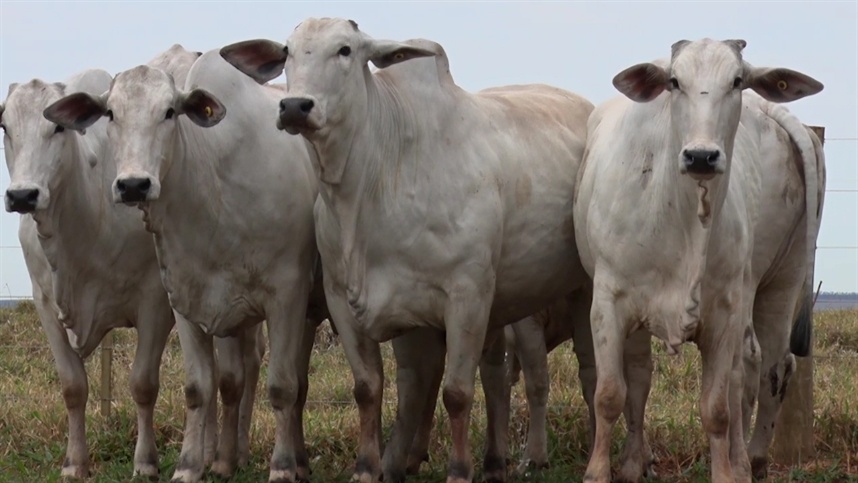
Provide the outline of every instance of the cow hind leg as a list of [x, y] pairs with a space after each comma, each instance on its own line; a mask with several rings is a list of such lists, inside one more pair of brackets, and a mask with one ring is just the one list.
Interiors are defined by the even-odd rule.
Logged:
[[160, 307], [161, 311], [150, 316], [145, 312], [139, 316], [137, 326], [138, 340], [130, 380], [132, 396], [137, 406], [137, 423], [138, 433], [134, 459], [134, 474], [156, 479], [159, 475], [158, 458], [154, 430], [154, 411], [159, 391], [159, 372], [163, 352], [173, 325], [172, 314], [169, 305], [153, 303], [147, 307]]
[[204, 334], [198, 326], [192, 324], [179, 314], [174, 312], [184, 361], [186, 379], [185, 384], [186, 418], [181, 452], [171, 481], [175, 483], [187, 483], [200, 481], [206, 462], [206, 442], [208, 433], [217, 431], [217, 421], [209, 422], [212, 406], [216, 415], [216, 405], [215, 382], [216, 370], [212, 338]]
[[[545, 342], [545, 336], [542, 326], [532, 318], [526, 318], [511, 326], [515, 334], [516, 345], [515, 350], [516, 357], [520, 362], [523, 375], [529, 415], [528, 432], [524, 457], [516, 470], [517, 474], [526, 475], [536, 470], [548, 468], [549, 464], [547, 446], [547, 407], [549, 392], [549, 377], [547, 361], [547, 350]], [[509, 388], [506, 393], [507, 411], [509, 407]]]
[[487, 335], [484, 350], [479, 367], [486, 402], [487, 418], [487, 427], [485, 443], [483, 478], [486, 482], [499, 483], [506, 480], [508, 447], [508, 434], [510, 403], [510, 386], [507, 378], [505, 361], [506, 351], [506, 342], [503, 329], [496, 329]]
[[[424, 360], [425, 368], [425, 376], [429, 381], [426, 402], [423, 406], [423, 410], [420, 416], [420, 423], [409, 451], [407, 459], [406, 475], [418, 475], [421, 464], [429, 461], [429, 447], [435, 412], [444, 370], [446, 346], [435, 358], [430, 358], [432, 363]], [[440, 338], [440, 344], [444, 344], [444, 335], [441, 331], [437, 333]]]
[[[397, 367], [397, 388], [398, 400], [396, 417], [390, 439], [385, 448], [382, 464], [384, 481], [400, 482], [406, 478], [409, 453], [415, 442], [418, 426], [425, 423], [425, 406], [431, 406], [434, 412], [435, 404], [429, 399], [437, 396], [437, 387], [433, 387], [433, 381], [441, 379], [437, 375], [443, 373], [445, 349], [443, 332], [430, 328], [417, 328], [409, 331], [393, 339], [392, 343]], [[418, 468], [422, 458], [416, 462]]]
[[68, 420], [68, 441], [61, 473], [64, 478], [84, 479], [89, 477], [89, 463], [85, 423], [85, 410], [88, 397], [88, 385], [86, 372], [82, 360], [69, 344], [67, 335], [51, 309], [46, 308], [47, 301], [41, 301], [38, 293], [34, 293], [38, 313], [53, 355], [61, 384], [63, 399], [67, 410]]
[[754, 328], [759, 344], [761, 359], [758, 383], [758, 407], [757, 416], [748, 450], [753, 474], [755, 478], [764, 479], [768, 471], [768, 453], [773, 439], [775, 424], [779, 416], [790, 378], [795, 368], [795, 360], [789, 349], [789, 338], [797, 300], [800, 296], [800, 290], [780, 290], [770, 289], [757, 295], [754, 310]]
[[234, 337], [215, 338], [219, 376], [218, 384], [222, 402], [221, 417], [221, 427], [215, 459], [211, 467], [212, 474], [222, 478], [229, 478], [236, 469], [238, 459], [237, 446], [239, 419], [239, 410], [245, 384], [245, 371], [242, 351], [246, 334], [246, 330], [241, 334]]
[[309, 368], [318, 322], [308, 319], [305, 327], [303, 340], [301, 344], [298, 364], [296, 368], [298, 383], [298, 396], [293, 411], [292, 418], [293, 422], [291, 428], [296, 454], [297, 481], [309, 481], [311, 472], [309, 465], [309, 458], [304, 437], [303, 414], [307, 399], [309, 387]]

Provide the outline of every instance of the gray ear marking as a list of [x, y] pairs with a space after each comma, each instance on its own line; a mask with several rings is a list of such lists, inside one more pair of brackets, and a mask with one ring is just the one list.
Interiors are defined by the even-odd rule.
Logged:
[[728, 39], [723, 41], [726, 44], [736, 51], [739, 54], [741, 54], [743, 50], [747, 45], [746, 41], [742, 39]]
[[671, 45], [671, 58], [675, 58], [684, 47], [690, 43], [690, 41], [684, 39], [676, 42]]
[[359, 30], [358, 25], [354, 20], [349, 19], [348, 22], [351, 24], [355, 31], [357, 31]]

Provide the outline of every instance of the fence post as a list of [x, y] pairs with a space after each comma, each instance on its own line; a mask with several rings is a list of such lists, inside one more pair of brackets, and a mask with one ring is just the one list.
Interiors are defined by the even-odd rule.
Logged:
[[[806, 462], [815, 457], [815, 445], [813, 427], [814, 418], [813, 409], [813, 376], [814, 370], [812, 340], [810, 354], [805, 358], [796, 358], [797, 369], [791, 378], [782, 409], [776, 425], [773, 449], [773, 457], [777, 463], [787, 465], [795, 465]], [[823, 144], [825, 128], [817, 126], [808, 126], [816, 135]], [[805, 290], [812, 290], [814, 287], [805, 287]]]
[[102, 416], [106, 419], [110, 417], [113, 397], [112, 384], [112, 369], [114, 342], [113, 339], [113, 332], [111, 329], [104, 337], [101, 343], [100, 353], [101, 357], [101, 369], [100, 408]]

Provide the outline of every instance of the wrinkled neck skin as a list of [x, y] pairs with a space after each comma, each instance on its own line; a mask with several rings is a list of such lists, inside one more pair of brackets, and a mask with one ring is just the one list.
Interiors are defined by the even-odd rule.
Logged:
[[[116, 209], [113, 204], [110, 186], [115, 175], [115, 165], [101, 153], [95, 153], [79, 134], [70, 134], [64, 146], [57, 178], [62, 181], [51, 187], [51, 203], [47, 209], [33, 214], [39, 241], [52, 270], [52, 292], [56, 301], [59, 320], [73, 331], [77, 351], [83, 358], [91, 353], [109, 329], [129, 326], [131, 314], [118, 313], [123, 303], [122, 291], [128, 288], [121, 277], [111, 280], [114, 268], [125, 262], [122, 251], [126, 246], [125, 241], [117, 238], [127, 236], [126, 227], [134, 227], [137, 220], [121, 220], [133, 211]], [[99, 160], [94, 167], [89, 164], [94, 155]], [[105, 287], [110, 287], [112, 293], [104, 294]]]
[[206, 136], [203, 130], [184, 117], [179, 119], [170, 146], [166, 150], [159, 199], [140, 204], [147, 230], [153, 234], [163, 283], [174, 309], [193, 323], [201, 324], [214, 331], [221, 320], [255, 316], [261, 317], [262, 309], [249, 299], [247, 294], [235, 289], [227, 265], [247, 244], [240, 239], [242, 227], [230, 225], [230, 220], [238, 219], [230, 211], [247, 213], [249, 206], [232, 206], [229, 191], [246, 189], [242, 185], [251, 183], [246, 173], [248, 168], [237, 162], [229, 163], [235, 157], [211, 140], [217, 136]]

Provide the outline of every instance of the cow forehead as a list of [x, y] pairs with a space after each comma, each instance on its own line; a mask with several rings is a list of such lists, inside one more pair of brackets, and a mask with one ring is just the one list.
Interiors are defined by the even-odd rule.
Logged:
[[288, 42], [297, 45], [305, 45], [309, 43], [317, 43], [322, 45], [339, 40], [343, 40], [358, 37], [359, 33], [356, 24], [348, 20], [337, 18], [329, 18], [310, 18], [299, 24], [289, 38]]
[[19, 116], [28, 112], [35, 113], [38, 117], [42, 118], [42, 110], [55, 101], [64, 96], [64, 88], [60, 85], [43, 81], [39, 79], [34, 79], [26, 83], [19, 85], [12, 93], [7, 100], [6, 105], [6, 111], [9, 113], [15, 113]]
[[709, 77], [716, 75], [730, 76], [735, 75], [737, 69], [742, 69], [742, 54], [736, 48], [725, 42], [709, 39], [703, 39], [683, 45], [673, 56], [671, 63], [671, 71], [676, 74], [694, 77], [702, 76]]
[[126, 102], [138, 105], [142, 99], [146, 99], [147, 104], [158, 101], [171, 102], [176, 92], [176, 86], [171, 76], [162, 70], [142, 65], [116, 75], [111, 89], [109, 102]]

